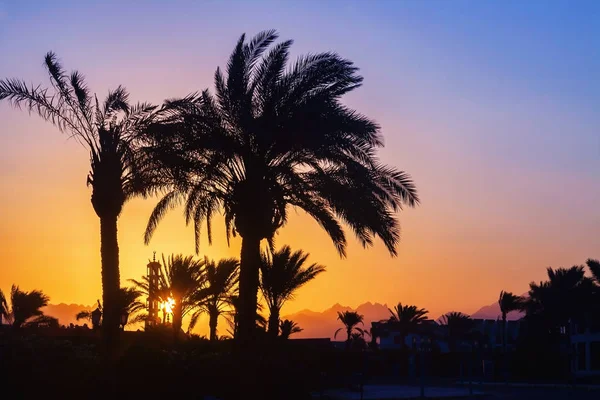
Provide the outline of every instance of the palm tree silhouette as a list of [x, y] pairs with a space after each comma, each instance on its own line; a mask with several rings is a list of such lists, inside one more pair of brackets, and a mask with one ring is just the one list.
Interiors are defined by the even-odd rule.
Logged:
[[230, 302], [231, 296], [235, 291], [238, 280], [239, 272], [239, 261], [233, 258], [219, 260], [217, 264], [213, 260], [205, 261], [204, 272], [206, 282], [208, 286], [197, 292], [197, 300], [199, 308], [192, 315], [189, 326], [188, 331], [194, 328], [201, 313], [206, 312], [209, 316], [209, 336], [211, 341], [217, 340], [217, 328], [219, 316], [226, 311], [226, 307], [231, 306]]
[[413, 305], [402, 305], [402, 303], [398, 303], [393, 309], [388, 309], [391, 315], [389, 320], [392, 325], [397, 328], [401, 339], [402, 347], [406, 347], [405, 339], [408, 334], [414, 332], [418, 325], [427, 320], [428, 311], [425, 309], [420, 309]]
[[283, 339], [289, 339], [290, 335], [297, 333], [299, 333], [304, 330], [298, 326], [294, 321], [287, 319], [282, 321], [281, 322], [279, 327], [280, 333], [280, 337]]
[[[161, 301], [166, 301], [170, 296], [174, 299], [172, 327], [176, 335], [179, 333], [182, 327], [182, 320], [187, 314], [198, 307], [198, 293], [205, 287], [206, 281], [206, 277], [204, 274], [204, 261], [194, 259], [193, 256], [184, 256], [180, 254], [170, 256], [166, 259], [162, 256], [161, 272], [159, 276], [159, 296]], [[147, 295], [149, 291], [148, 279], [144, 276], [140, 281], [134, 279], [130, 279], [136, 289]]]
[[581, 323], [586, 319], [586, 314], [593, 308], [592, 299], [595, 284], [591, 278], [585, 276], [584, 266], [574, 266], [570, 268], [547, 268], [548, 280], [538, 283], [530, 283], [529, 297], [525, 304], [528, 319], [534, 319], [543, 325], [545, 330], [556, 332], [563, 329], [569, 329], [570, 321]]
[[452, 351], [456, 351], [458, 347], [458, 343], [463, 340], [467, 339], [473, 328], [473, 320], [467, 315], [460, 312], [450, 312], [440, 317], [439, 324], [447, 326], [447, 331], [449, 346]]
[[105, 307], [105, 337], [109, 346], [113, 346], [118, 334], [119, 319], [117, 301], [120, 286], [119, 257], [117, 234], [117, 220], [126, 201], [135, 195], [147, 195], [152, 186], [148, 175], [143, 172], [150, 172], [141, 161], [142, 153], [133, 151], [133, 144], [137, 134], [144, 130], [153, 117], [154, 107], [144, 103], [133, 106], [129, 104], [127, 91], [121, 86], [110, 92], [102, 104], [92, 95], [81, 74], [75, 71], [68, 75], [53, 52], [48, 52], [45, 57], [45, 64], [50, 80], [50, 88], [33, 85], [29, 86], [23, 81], [16, 79], [0, 80], [0, 100], [6, 99], [16, 108], [23, 107], [55, 125], [63, 132], [67, 132], [89, 151], [91, 168], [87, 180], [88, 185], [92, 187], [91, 202], [100, 222], [103, 300]]
[[363, 325], [363, 316], [354, 311], [346, 311], [342, 312], [338, 312], [338, 320], [341, 321], [345, 328], [339, 328], [334, 334], [334, 339], [340, 331], [344, 329], [346, 330], [347, 338], [346, 344], [349, 348], [352, 338], [352, 334], [355, 333], [364, 334], [364, 330], [358, 327], [359, 324]]
[[57, 326], [59, 321], [55, 318], [46, 316], [40, 309], [48, 305], [49, 297], [39, 290], [23, 291], [16, 285], [12, 285], [10, 296], [10, 308], [3, 292], [0, 289], [0, 298], [2, 318], [11, 323], [14, 328], [20, 328], [26, 326], [35, 326], [48, 325]]
[[207, 90], [166, 104], [172, 113], [151, 138], [155, 159], [172, 181], [173, 189], [160, 200], [151, 214], [144, 240], [148, 243], [159, 222], [168, 210], [183, 202], [187, 224], [193, 221], [197, 248], [202, 224], [206, 221], [209, 244], [212, 238], [210, 221], [219, 209], [224, 211], [227, 237], [240, 234], [242, 240], [239, 294], [241, 301], [239, 328], [242, 348], [253, 339], [261, 258], [260, 243], [265, 239], [271, 243], [275, 232], [286, 223], [290, 205], [303, 210], [318, 222], [331, 238], [340, 256], [345, 258], [347, 241], [341, 221], [350, 227], [363, 246], [371, 246], [376, 236], [381, 239], [392, 256], [396, 256], [400, 233], [396, 212], [404, 205], [415, 206], [419, 201], [414, 183], [408, 174], [381, 163], [375, 152], [383, 144], [379, 126], [371, 120], [342, 104], [340, 98], [361, 85], [362, 79], [353, 63], [333, 53], [312, 54], [301, 57], [287, 69], [291, 40], [270, 47], [279, 36], [273, 30], [260, 33], [248, 42], [241, 36], [228, 62], [225, 75], [219, 68], [215, 74], [216, 96]]
[[524, 307], [524, 299], [519, 296], [517, 296], [510, 292], [501, 291], [499, 297], [498, 303], [501, 311], [502, 317], [502, 334], [503, 350], [506, 351], [507, 339], [507, 316], [509, 312], [522, 310]]
[[325, 271], [325, 267], [314, 263], [305, 267], [304, 265], [310, 255], [300, 250], [293, 252], [289, 246], [284, 246], [280, 250], [273, 252], [271, 256], [263, 254], [260, 270], [260, 287], [269, 310], [269, 314], [268, 331], [272, 337], [276, 337], [279, 331], [280, 323], [279, 318], [281, 309], [286, 301], [293, 299], [294, 293], [301, 287], [313, 279], [319, 274]]

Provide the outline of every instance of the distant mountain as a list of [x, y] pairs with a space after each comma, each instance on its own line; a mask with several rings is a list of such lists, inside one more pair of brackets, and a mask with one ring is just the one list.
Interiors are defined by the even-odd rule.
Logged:
[[67, 304], [61, 303], [59, 304], [50, 304], [42, 309], [44, 314], [58, 318], [60, 325], [79, 324], [81, 325], [87, 321], [76, 321], [75, 315], [81, 311], [92, 311], [95, 307], [88, 306], [75, 304]]
[[[482, 307], [477, 311], [471, 315], [472, 318], [477, 319], [497, 319], [501, 318], [501, 311], [498, 302], [493, 303]], [[507, 320], [517, 320], [524, 316], [522, 312], [512, 312], [507, 315]], [[526, 294], [522, 295], [525, 296]]]
[[[304, 331], [294, 335], [295, 338], [329, 338], [334, 339], [334, 332], [343, 325], [337, 319], [337, 313], [347, 311], [356, 311], [364, 316], [364, 329], [370, 329], [371, 322], [389, 318], [390, 314], [388, 310], [388, 306], [384, 304], [368, 302], [360, 305], [355, 309], [337, 304], [321, 312], [317, 312], [309, 310], [303, 310], [293, 314], [283, 316], [282, 319], [290, 319], [297, 323]], [[336, 340], [344, 340], [344, 333], [340, 333]]]

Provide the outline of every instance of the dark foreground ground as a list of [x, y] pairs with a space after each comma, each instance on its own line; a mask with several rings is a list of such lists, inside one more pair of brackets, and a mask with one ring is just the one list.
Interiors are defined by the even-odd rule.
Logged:
[[537, 387], [533, 388], [515, 387], [485, 387], [487, 388], [478, 388], [487, 394], [481, 398], [491, 400], [527, 400], [531, 399], [550, 400], [568, 400], [572, 399], [577, 400], [600, 400], [600, 389], [596, 389], [592, 390], [583, 388], [541, 388]]

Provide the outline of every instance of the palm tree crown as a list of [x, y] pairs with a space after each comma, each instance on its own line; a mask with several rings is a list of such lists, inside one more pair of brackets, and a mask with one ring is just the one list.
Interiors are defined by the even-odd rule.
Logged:
[[422, 323], [427, 320], [428, 311], [425, 309], [421, 309], [414, 305], [402, 305], [402, 303], [398, 303], [393, 309], [388, 309], [391, 315], [390, 320], [391, 324], [397, 328], [400, 334], [402, 346], [405, 346], [405, 341], [406, 335], [414, 331]]
[[167, 210], [183, 203], [186, 222], [194, 222], [197, 247], [202, 224], [206, 222], [209, 243], [211, 239], [211, 219], [220, 208], [224, 212], [227, 237], [238, 234], [242, 237], [240, 295], [243, 299], [240, 320], [240, 330], [251, 337], [256, 310], [261, 239], [271, 240], [276, 230], [286, 223], [290, 206], [301, 208], [317, 221], [329, 235], [341, 256], [345, 256], [347, 240], [341, 222], [348, 224], [364, 247], [372, 245], [375, 237], [379, 237], [392, 255], [396, 255], [400, 234], [396, 213], [402, 205], [415, 206], [419, 201], [414, 183], [408, 174], [382, 164], [375, 153], [383, 144], [378, 124], [340, 103], [341, 96], [361, 86], [362, 78], [353, 64], [334, 53], [304, 55], [287, 68], [291, 40], [271, 46], [278, 36], [275, 31], [265, 31], [247, 42], [242, 34], [229, 60], [225, 74], [218, 68], [215, 74], [215, 95], [207, 90], [166, 104], [172, 114], [151, 139], [155, 157], [172, 182], [172, 189], [159, 201], [148, 222], [145, 238], [147, 243]]
[[231, 306], [230, 300], [235, 291], [238, 280], [239, 272], [239, 261], [233, 257], [228, 259], [222, 259], [217, 262], [210, 260], [205, 260], [204, 271], [204, 276], [207, 285], [201, 290], [197, 292], [196, 297], [199, 307], [197, 311], [192, 315], [189, 326], [188, 331], [194, 328], [200, 315], [204, 312], [209, 315], [209, 329], [210, 340], [217, 340], [217, 332], [218, 318], [226, 309], [226, 307]]
[[294, 292], [321, 273], [325, 271], [325, 267], [317, 264], [303, 266], [310, 255], [300, 250], [293, 252], [289, 246], [284, 246], [278, 251], [273, 252], [271, 256], [263, 255], [260, 269], [261, 273], [260, 278], [260, 287], [270, 312], [269, 323], [269, 332], [276, 337], [279, 329], [279, 314], [281, 309], [285, 302], [293, 298]]
[[45, 64], [50, 80], [50, 88], [28, 84], [18, 79], [0, 80], [0, 101], [6, 99], [16, 108], [25, 107], [28, 111], [36, 113], [45, 120], [58, 127], [60, 131], [66, 132], [89, 151], [91, 167], [87, 181], [92, 188], [91, 202], [96, 213], [100, 219], [101, 239], [102, 280], [105, 309], [105, 325], [107, 339], [111, 344], [116, 337], [119, 321], [116, 302], [120, 286], [117, 232], [117, 219], [126, 200], [137, 194], [145, 195], [152, 189], [149, 164], [142, 162], [143, 153], [134, 151], [134, 143], [137, 135], [146, 128], [154, 116], [154, 107], [148, 104], [129, 105], [127, 90], [120, 86], [110, 92], [101, 105], [86, 85], [83, 75], [76, 71], [68, 75], [53, 52], [48, 52], [45, 57]]
[[428, 312], [426, 309], [420, 309], [413, 305], [402, 305], [402, 303], [397, 303], [399, 304], [392, 309], [388, 309], [391, 315], [390, 321], [397, 323], [418, 324], [426, 320]]
[[49, 297], [39, 290], [25, 291], [21, 290], [18, 286], [12, 284], [10, 296], [10, 308], [3, 292], [0, 289], [0, 305], [1, 317], [8, 322], [15, 328], [19, 328], [23, 326], [36, 326], [48, 324], [57, 325], [57, 322], [55, 318], [45, 316], [41, 308], [47, 306], [49, 301]]
[[524, 302], [523, 297], [517, 296], [510, 292], [501, 291], [498, 302], [502, 315], [502, 319], [505, 321], [508, 313], [521, 310], [524, 306]]
[[[180, 254], [170, 256], [166, 259], [162, 256], [161, 272], [159, 276], [159, 296], [161, 301], [165, 301], [171, 296], [175, 301], [173, 308], [173, 328], [175, 332], [179, 332], [182, 326], [182, 320], [189, 312], [198, 307], [198, 292], [204, 288], [206, 282], [204, 272], [204, 261], [194, 259], [193, 256], [184, 256]], [[143, 277], [141, 281], [132, 279], [130, 280], [138, 290], [147, 295], [149, 292], [149, 287], [147, 277]]]
[[450, 345], [452, 350], [456, 350], [459, 342], [466, 339], [472, 331], [473, 325], [473, 321], [470, 316], [462, 313], [453, 311], [442, 316], [439, 321], [441, 325], [445, 325], [446, 327]]
[[533, 318], [545, 325], [547, 330], [556, 330], [569, 325], [569, 321], [584, 322], [587, 313], [593, 310], [592, 296], [595, 290], [595, 285], [593, 279], [585, 276], [584, 266], [574, 266], [570, 268], [547, 268], [548, 280], [538, 283], [530, 283], [529, 297], [524, 305], [529, 319]]
[[364, 316], [354, 311], [346, 311], [342, 312], [338, 312], [338, 319], [344, 326], [344, 328], [340, 328], [335, 332], [334, 337], [337, 337], [337, 334], [343, 329], [345, 329], [347, 334], [347, 343], [349, 344], [351, 340], [353, 332], [357, 331], [356, 332], [362, 335], [364, 334], [364, 330], [358, 327], [359, 324], [363, 325], [363, 320]]
[[280, 337], [284, 339], [289, 339], [289, 338], [292, 334], [299, 333], [303, 331], [303, 329], [298, 326], [294, 321], [287, 319], [282, 321], [281, 322], [279, 327], [280, 333]]

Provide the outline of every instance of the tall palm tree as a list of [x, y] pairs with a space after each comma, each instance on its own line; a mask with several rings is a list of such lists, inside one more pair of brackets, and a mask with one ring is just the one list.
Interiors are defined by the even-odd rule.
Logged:
[[467, 315], [460, 312], [449, 312], [441, 317], [439, 321], [441, 325], [445, 325], [447, 328], [447, 333], [450, 347], [452, 351], [456, 351], [459, 343], [463, 340], [467, 339], [473, 328], [473, 320]]
[[4, 311], [2, 317], [12, 324], [13, 328], [19, 328], [25, 326], [35, 326], [51, 324], [52, 325], [58, 325], [54, 323], [55, 318], [45, 316], [41, 308], [47, 306], [49, 301], [49, 297], [39, 290], [23, 291], [17, 285], [12, 285], [10, 296], [10, 309], [4, 295], [0, 290], [0, 298], [4, 298]]
[[[206, 283], [206, 277], [204, 273], [204, 268], [205, 262], [202, 260], [195, 260], [193, 256], [184, 256], [182, 254], [169, 256], [166, 260], [163, 254], [159, 278], [159, 296], [161, 301], [165, 301], [170, 297], [174, 299], [172, 327], [176, 335], [181, 331], [183, 317], [198, 307], [198, 292], [202, 290]], [[142, 277], [141, 281], [130, 279], [136, 289], [142, 293], [148, 295], [149, 291], [149, 287], [147, 277]]]
[[339, 328], [334, 334], [334, 339], [341, 330], [345, 329], [347, 336], [347, 340], [346, 342], [348, 348], [350, 344], [352, 339], [352, 334], [355, 333], [364, 334], [364, 330], [358, 327], [359, 324], [364, 325], [363, 320], [364, 316], [354, 311], [346, 311], [342, 312], [338, 312], [338, 319], [344, 326], [343, 328]]
[[197, 299], [199, 307], [192, 315], [189, 326], [188, 331], [194, 328], [201, 313], [206, 312], [209, 316], [209, 337], [211, 341], [218, 340], [217, 333], [218, 319], [221, 314], [225, 312], [227, 307], [231, 305], [230, 300], [238, 281], [239, 271], [239, 261], [233, 258], [219, 260], [217, 264], [214, 260], [205, 261], [204, 272], [207, 285], [205, 288], [197, 292]]
[[307, 266], [304, 265], [310, 255], [300, 250], [293, 252], [289, 246], [284, 246], [280, 250], [273, 252], [271, 256], [263, 253], [260, 271], [260, 287], [269, 310], [269, 318], [268, 331], [272, 337], [276, 337], [278, 333], [280, 324], [279, 318], [281, 309], [286, 301], [293, 299], [294, 293], [301, 287], [313, 279], [319, 274], [325, 271], [325, 267], [314, 263]]
[[282, 321], [281, 322], [279, 327], [280, 333], [280, 337], [283, 339], [289, 339], [289, 338], [292, 334], [299, 333], [303, 331], [303, 329], [298, 326], [294, 321], [287, 319]]
[[417, 327], [425, 321], [427, 320], [428, 310], [421, 308], [421, 309], [414, 305], [403, 305], [399, 302], [393, 309], [388, 309], [391, 315], [389, 320], [392, 325], [397, 328], [401, 339], [402, 347], [406, 347], [405, 339], [408, 334], [414, 332]]
[[524, 306], [524, 300], [521, 296], [517, 296], [510, 292], [501, 291], [499, 297], [498, 303], [501, 311], [502, 317], [502, 334], [503, 348], [506, 352], [507, 336], [507, 316], [510, 312], [522, 310]]
[[153, 116], [154, 107], [144, 103], [133, 106], [129, 104], [127, 91], [121, 86], [110, 92], [102, 104], [91, 93], [82, 75], [77, 70], [68, 75], [53, 52], [48, 52], [45, 57], [45, 66], [49, 75], [50, 87], [31, 85], [17, 79], [0, 80], [0, 101], [6, 99], [16, 108], [24, 107], [29, 111], [37, 114], [77, 140], [90, 153], [90, 171], [86, 181], [92, 189], [91, 202], [100, 222], [103, 301], [105, 306], [105, 338], [111, 347], [117, 338], [119, 321], [117, 301], [120, 286], [119, 257], [117, 234], [117, 220], [126, 201], [137, 194], [146, 195], [152, 186], [148, 174], [152, 170], [144, 167], [141, 153], [133, 150], [136, 135], [147, 127]]
[[349, 226], [363, 246], [371, 246], [378, 236], [394, 257], [397, 253], [400, 231], [396, 212], [403, 206], [416, 206], [419, 201], [414, 183], [408, 174], [381, 163], [375, 152], [383, 143], [379, 126], [373, 121], [342, 104], [341, 96], [361, 86], [362, 79], [353, 63], [331, 52], [301, 56], [288, 68], [289, 51], [292, 41], [287, 41], [271, 46], [279, 35], [273, 30], [260, 33], [248, 42], [241, 36], [229, 59], [225, 74], [218, 68], [215, 74], [216, 96], [208, 90], [165, 104], [172, 112], [150, 139], [155, 159], [172, 181], [172, 189], [157, 204], [149, 219], [144, 240], [148, 243], [159, 222], [168, 210], [183, 202], [186, 223], [194, 222], [197, 247], [202, 224], [206, 222], [209, 243], [211, 239], [210, 221], [218, 210], [224, 210], [227, 237], [238, 234], [242, 238], [239, 294], [241, 301], [239, 329], [242, 347], [252, 341], [257, 303], [261, 258], [260, 245], [262, 240], [272, 241], [274, 233], [286, 223], [290, 206], [302, 209], [319, 223], [331, 238], [340, 256], [345, 258], [347, 241], [342, 222]]

